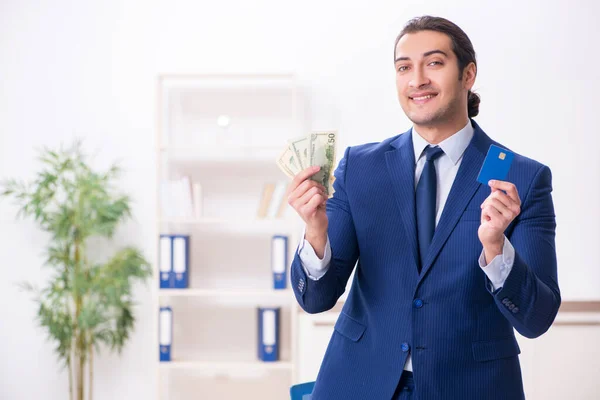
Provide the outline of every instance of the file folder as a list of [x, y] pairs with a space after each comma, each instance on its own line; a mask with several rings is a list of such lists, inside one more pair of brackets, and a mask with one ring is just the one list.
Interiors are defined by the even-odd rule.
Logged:
[[159, 262], [160, 288], [169, 288], [173, 287], [173, 283], [174, 277], [172, 265], [172, 241], [170, 235], [160, 235], [159, 245], [160, 253]]
[[188, 288], [189, 284], [189, 236], [185, 235], [173, 235], [172, 238], [173, 246], [172, 244], [173, 258], [174, 288]]
[[171, 307], [160, 307], [159, 318], [159, 344], [160, 362], [166, 362], [171, 361], [172, 340], [173, 322], [173, 313]]
[[272, 237], [271, 250], [271, 264], [273, 275], [273, 289], [285, 289], [287, 282], [286, 273], [288, 261], [288, 236], [276, 235]]
[[268, 362], [279, 361], [279, 335], [280, 307], [275, 308], [258, 308], [258, 358], [263, 361]]

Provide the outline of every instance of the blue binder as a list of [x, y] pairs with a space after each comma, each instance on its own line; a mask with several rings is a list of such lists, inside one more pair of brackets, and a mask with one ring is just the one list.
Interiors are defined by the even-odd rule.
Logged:
[[172, 265], [172, 240], [170, 235], [160, 235], [159, 244], [159, 270], [160, 288], [172, 288], [174, 285], [174, 275]]
[[263, 361], [268, 362], [279, 361], [279, 346], [280, 342], [279, 335], [280, 311], [280, 307], [274, 308], [258, 308], [258, 358]]
[[171, 361], [172, 340], [173, 334], [173, 313], [171, 307], [160, 307], [159, 316], [159, 356], [161, 362], [166, 362]]
[[174, 277], [174, 282], [173, 287], [180, 289], [189, 287], [189, 235], [172, 235], [172, 254], [173, 264], [172, 262]]
[[288, 236], [276, 235], [272, 237], [271, 248], [271, 266], [273, 274], [273, 289], [285, 289], [287, 285], [287, 281], [286, 274], [288, 262]]

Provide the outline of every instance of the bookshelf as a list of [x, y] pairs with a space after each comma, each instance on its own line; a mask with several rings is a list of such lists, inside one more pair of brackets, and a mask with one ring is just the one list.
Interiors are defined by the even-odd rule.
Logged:
[[[163, 75], [158, 77], [157, 200], [157, 230], [160, 235], [189, 235], [189, 286], [183, 289], [160, 288], [160, 246], [157, 246], [154, 265], [153, 304], [155, 318], [154, 350], [156, 355], [157, 400], [211, 398], [237, 398], [278, 399], [287, 398], [290, 386], [297, 381], [297, 322], [299, 310], [289, 283], [289, 262], [296, 248], [302, 228], [301, 220], [287, 204], [285, 198], [277, 197], [272, 188], [289, 180], [277, 168], [275, 160], [287, 139], [306, 133], [302, 106], [294, 75]], [[258, 330], [257, 307], [280, 307], [279, 360], [272, 362], [262, 362], [257, 355]], [[271, 238], [276, 235], [288, 236], [288, 260], [285, 289], [273, 290], [273, 274], [271, 268]], [[159, 308], [169, 306], [173, 311], [171, 361], [159, 362]], [[259, 209], [269, 183], [273, 194], [268, 208], [263, 205], [264, 218], [259, 216]]]

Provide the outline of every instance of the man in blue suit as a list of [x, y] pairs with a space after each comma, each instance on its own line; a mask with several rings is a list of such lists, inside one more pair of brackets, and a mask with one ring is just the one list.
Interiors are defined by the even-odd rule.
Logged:
[[355, 266], [353, 281], [322, 362], [313, 393], [313, 400], [461, 399], [514, 400], [525, 398], [514, 330], [531, 339], [540, 336], [551, 327], [560, 305], [555, 246], [555, 218], [550, 168], [516, 153], [507, 180], [480, 184], [475, 180], [491, 143], [507, 148], [489, 138], [472, 118], [478, 114], [479, 96], [471, 92], [477, 72], [475, 53], [469, 38], [458, 26], [442, 18], [425, 16], [409, 21], [396, 40], [394, 55], [397, 90], [401, 107], [414, 126], [406, 132], [383, 141], [347, 148], [335, 171], [334, 196], [328, 200], [323, 186], [309, 179], [319, 168], [308, 168], [297, 175], [290, 186], [288, 202], [306, 222], [305, 233], [291, 267], [291, 282], [299, 305], [310, 314], [332, 309], [343, 292]]

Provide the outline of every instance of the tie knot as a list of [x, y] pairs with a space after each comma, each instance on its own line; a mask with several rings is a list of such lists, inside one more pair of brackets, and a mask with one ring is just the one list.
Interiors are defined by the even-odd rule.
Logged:
[[429, 146], [425, 149], [426, 157], [426, 161], [433, 161], [443, 154], [444, 154], [443, 150], [438, 146], [433, 147]]

